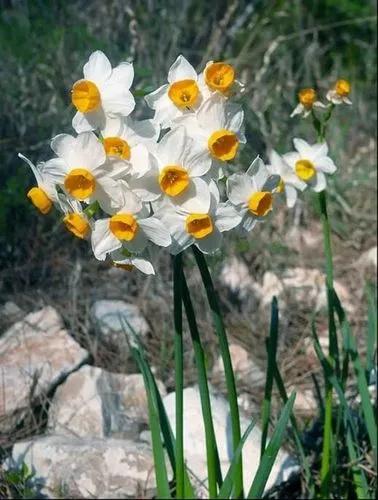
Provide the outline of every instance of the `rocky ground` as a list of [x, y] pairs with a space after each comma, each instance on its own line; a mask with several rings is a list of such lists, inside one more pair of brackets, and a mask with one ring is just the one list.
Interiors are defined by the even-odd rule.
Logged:
[[[0, 338], [0, 444], [2, 451], [2, 471], [20, 468], [24, 462], [33, 470], [33, 489], [49, 497], [80, 497], [139, 498], [154, 496], [153, 461], [143, 380], [131, 358], [127, 338], [131, 326], [147, 349], [171, 423], [174, 428], [174, 394], [172, 345], [170, 341], [171, 291], [163, 281], [171, 282], [168, 274], [157, 281], [136, 282], [133, 276], [125, 276], [120, 269], [103, 268], [98, 271], [92, 293], [80, 298], [80, 293], [92, 278], [76, 267], [79, 278], [65, 302], [58, 301], [59, 309], [51, 306], [36, 306], [40, 300], [37, 295], [31, 312], [23, 309], [29, 304], [21, 293], [19, 305], [10, 300], [1, 306], [0, 313], [2, 332]], [[321, 344], [327, 349], [326, 323], [322, 315], [326, 302], [323, 273], [314, 267], [287, 267], [281, 272], [266, 270], [257, 279], [250, 273], [248, 261], [234, 255], [213, 266], [225, 311], [231, 342], [230, 348], [238, 386], [243, 429], [253, 417], [258, 423], [265, 377], [265, 362], [263, 340], [267, 333], [270, 303], [273, 295], [279, 298], [281, 323], [279, 364], [288, 390], [297, 390], [296, 413], [306, 425], [316, 415], [318, 407], [312, 377], [319, 369], [310, 339], [309, 324], [311, 311], [319, 311], [318, 325]], [[205, 347], [208, 351], [214, 420], [223, 472], [228, 468], [230, 457], [230, 445], [228, 405], [224, 397], [224, 373], [211, 329], [207, 310], [199, 292], [200, 282], [196, 272], [188, 272], [189, 283], [194, 295]], [[196, 385], [190, 343], [186, 341], [185, 436], [186, 459], [200, 496], [205, 495], [204, 482], [206, 477], [205, 448], [198, 389]], [[341, 274], [335, 286], [355, 326], [363, 331], [364, 321], [360, 317], [362, 296], [355, 296]], [[289, 450], [281, 452], [269, 479], [268, 489], [283, 482], [297, 469], [294, 457]], [[259, 455], [260, 431], [257, 425], [250, 435], [244, 456], [247, 488], [253, 476]], [[376, 248], [370, 248], [355, 261], [355, 272], [367, 279], [376, 269]], [[291, 234], [291, 243], [310, 252], [322, 243], [313, 234], [302, 233], [300, 241]], [[135, 286], [139, 291], [132, 304], [121, 297], [132, 298]], [[192, 261], [188, 260], [187, 267], [191, 270]], [[293, 311], [293, 304], [299, 304], [298, 309]]]

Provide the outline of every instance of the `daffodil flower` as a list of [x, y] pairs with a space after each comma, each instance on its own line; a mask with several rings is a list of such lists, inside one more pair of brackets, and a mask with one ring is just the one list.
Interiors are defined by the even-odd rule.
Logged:
[[76, 137], [66, 134], [59, 134], [51, 140], [51, 148], [57, 154], [58, 158], [54, 158], [46, 162], [46, 171], [52, 180], [63, 188], [66, 193], [77, 200], [87, 203], [98, 201], [102, 209], [106, 212], [122, 205], [123, 197], [119, 183], [109, 175], [105, 168], [106, 155], [102, 144], [92, 132], [83, 132]]
[[110, 256], [111, 257], [113, 266], [130, 272], [135, 268], [136, 269], [147, 275], [155, 275], [155, 271], [151, 261], [147, 259], [144, 255], [137, 255], [131, 254], [126, 248], [121, 248], [111, 253]]
[[326, 97], [329, 101], [336, 105], [342, 104], [346, 104], [351, 105], [352, 103], [349, 97], [351, 90], [351, 85], [349, 81], [342, 79], [338, 79], [335, 84], [334, 87], [327, 92]]
[[72, 103], [77, 111], [72, 121], [72, 125], [77, 133], [91, 131], [105, 127], [106, 116], [128, 116], [133, 110], [135, 106], [135, 102], [134, 98], [129, 90], [132, 84], [134, 76], [133, 64], [126, 62], [122, 62], [113, 69], [109, 60], [102, 51], [95, 51], [89, 58], [83, 69], [84, 77], [73, 84], [71, 95]]
[[241, 221], [241, 217], [230, 203], [219, 203], [219, 191], [213, 180], [210, 184], [211, 198], [211, 202], [208, 208], [204, 205], [200, 207], [196, 205], [193, 211], [189, 207], [185, 210], [178, 208], [166, 203], [161, 205], [156, 213], [164, 225], [169, 228], [172, 238], [172, 243], [170, 247], [171, 254], [175, 255], [181, 252], [194, 243], [203, 253], [211, 254], [217, 251], [221, 245], [222, 241], [222, 233], [230, 230], [236, 227]]
[[227, 180], [227, 194], [230, 201], [235, 207], [237, 212], [242, 218], [242, 226], [247, 231], [251, 231], [258, 221], [264, 219], [271, 211], [273, 207], [273, 192], [278, 186], [280, 179], [279, 175], [271, 175], [261, 159], [258, 156], [252, 163], [247, 171], [242, 174], [233, 174]]
[[295, 138], [293, 141], [296, 152], [286, 153], [283, 157], [286, 162], [293, 170], [299, 178], [310, 186], [314, 191], [318, 192], [323, 191], [326, 187], [326, 178], [325, 174], [332, 174], [336, 171], [336, 167], [333, 161], [328, 155], [328, 146], [326, 142], [311, 145], [299, 138]]
[[244, 91], [244, 85], [235, 78], [235, 71], [232, 65], [229, 64], [222, 61], [209, 61], [206, 65], [204, 71], [199, 76], [199, 85], [203, 98], [206, 99], [211, 96], [214, 92], [218, 92], [222, 94], [226, 97], [230, 97], [236, 93]]
[[37, 186], [33, 187], [28, 191], [27, 196], [35, 207], [44, 215], [49, 213], [53, 207], [53, 203], [58, 201], [58, 196], [55, 185], [50, 176], [45, 171], [46, 162], [39, 162], [36, 166], [25, 156], [19, 153], [17, 156], [27, 163], [31, 169], [37, 182]]
[[207, 174], [211, 165], [211, 161], [204, 150], [188, 137], [184, 128], [180, 127], [172, 131], [168, 132], [158, 144], [155, 155], [151, 155], [152, 161], [148, 173], [140, 178], [133, 178], [129, 182], [131, 188], [144, 202], [153, 202], [167, 200], [174, 205], [186, 209], [186, 207], [204, 206], [208, 208], [210, 204], [210, 194], [208, 180], [201, 178]]
[[298, 104], [289, 117], [292, 117], [299, 114], [304, 116], [302, 117], [307, 117], [311, 112], [314, 107], [322, 108], [326, 108], [327, 106], [317, 100], [317, 96], [316, 91], [312, 88], [304, 88], [298, 92], [298, 98], [299, 102]]
[[195, 115], [188, 115], [181, 117], [175, 121], [177, 125], [181, 125], [185, 127], [189, 136], [197, 143], [203, 147], [212, 163], [212, 177], [217, 178], [222, 177], [224, 168], [228, 161], [234, 160], [238, 152], [239, 145], [246, 142], [243, 129], [244, 112], [239, 106], [228, 102], [225, 97], [218, 93], [215, 93], [202, 103]]
[[59, 206], [60, 210], [64, 213], [63, 222], [68, 231], [69, 231], [77, 237], [81, 239], [85, 239], [89, 236], [94, 223], [93, 220], [88, 217], [83, 210], [81, 204], [78, 200], [74, 199], [60, 193], [59, 198]]
[[110, 217], [96, 220], [92, 233], [92, 249], [95, 256], [98, 260], [104, 260], [108, 254], [122, 247], [126, 248], [130, 253], [141, 253], [146, 247], [149, 240], [159, 246], [166, 247], [171, 244], [171, 238], [168, 230], [157, 217], [149, 215], [149, 210], [145, 207], [140, 208], [140, 203], [136, 196], [129, 196], [125, 202], [123, 207], [117, 211]]
[[148, 106], [155, 110], [154, 120], [164, 128], [170, 127], [172, 120], [186, 113], [189, 113], [198, 108], [202, 100], [201, 94], [198, 84], [198, 77], [197, 73], [191, 64], [181, 54], [172, 65], [169, 70], [168, 75], [168, 83], [163, 85], [153, 92], [145, 96]]
[[299, 178], [293, 170], [276, 151], [272, 150], [269, 156], [270, 164], [266, 166], [270, 174], [280, 176], [280, 181], [275, 191], [279, 193], [285, 192], [286, 198], [287, 207], [291, 208], [296, 204], [298, 193], [297, 191], [304, 191], [308, 185]]
[[119, 117], [107, 117], [105, 126], [101, 131], [102, 142], [107, 158], [107, 162], [110, 169], [118, 169], [118, 175], [123, 172], [126, 174], [130, 173], [139, 177], [148, 171], [150, 163], [149, 150], [155, 150], [156, 143], [160, 133], [160, 126], [152, 120], [133, 121], [130, 117], [125, 118]]

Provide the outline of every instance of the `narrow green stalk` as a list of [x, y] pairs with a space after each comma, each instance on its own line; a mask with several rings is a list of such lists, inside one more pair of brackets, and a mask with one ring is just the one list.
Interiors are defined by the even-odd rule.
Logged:
[[261, 440], [260, 461], [265, 451], [270, 418], [271, 404], [274, 374], [274, 367], [276, 363], [276, 355], [278, 335], [278, 306], [276, 297], [274, 297], [272, 301], [271, 310], [271, 317], [269, 338], [267, 339], [266, 343], [268, 359], [267, 366], [267, 371], [263, 402], [262, 407], [262, 435]]
[[185, 467], [184, 460], [183, 425], [183, 395], [184, 381], [183, 358], [182, 318], [182, 255], [180, 254], [173, 258], [173, 282], [174, 304], [175, 348], [175, 378], [176, 430], [176, 498], [181, 499], [185, 499], [184, 476]]
[[[333, 289], [333, 261], [331, 241], [331, 230], [328, 216], [327, 205], [326, 191], [322, 191], [318, 195], [321, 223], [322, 221], [324, 250], [326, 263], [326, 282], [329, 330], [329, 360], [332, 367], [336, 369], [338, 375], [340, 371], [336, 327], [334, 315], [334, 308], [332, 291]], [[325, 381], [325, 411], [323, 435], [323, 444], [321, 470], [320, 474], [321, 484], [320, 494], [324, 498], [328, 498], [330, 491], [332, 462], [331, 457], [331, 453], [333, 449], [332, 443], [333, 425], [332, 419], [333, 401], [333, 387], [327, 379]]]
[[209, 495], [211, 499], [217, 497], [217, 483], [221, 487], [222, 479], [219, 458], [214, 429], [212, 415], [209, 391], [208, 385], [204, 352], [198, 330], [195, 314], [184, 274], [182, 274], [182, 296], [187, 318], [193, 345], [198, 378], [203, 418], [204, 422], [207, 460], [208, 477]]
[[[194, 245], [192, 248], [205, 288], [210, 308], [212, 312], [213, 320], [220, 347], [221, 355], [224, 368], [227, 392], [230, 409], [232, 436], [233, 453], [235, 454], [241, 439], [240, 420], [235, 380], [229, 348], [229, 345], [227, 337], [217, 295], [204, 255]], [[243, 498], [243, 479], [242, 456], [240, 453], [240, 458], [235, 468], [236, 474], [234, 494], [235, 498]]]

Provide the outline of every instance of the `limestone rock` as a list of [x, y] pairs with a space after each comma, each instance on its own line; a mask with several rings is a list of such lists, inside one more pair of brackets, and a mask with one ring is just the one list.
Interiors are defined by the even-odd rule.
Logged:
[[[189, 467], [200, 480], [205, 480], [207, 476], [206, 457], [205, 438], [199, 391], [197, 386], [184, 389], [184, 442], [185, 456]], [[232, 440], [228, 402], [221, 396], [217, 396], [212, 392], [211, 399], [215, 436], [217, 440], [220, 460], [223, 476], [227, 472], [232, 454]], [[244, 473], [244, 487], [247, 492], [251, 485], [259, 464], [261, 433], [260, 429], [255, 425], [244, 446], [243, 459]], [[286, 480], [294, 472], [298, 470], [296, 463], [285, 451], [280, 450], [268, 480], [266, 488], [270, 488], [274, 485]], [[167, 395], [163, 400], [173, 431], [175, 428], [175, 392]], [[243, 433], [250, 423], [247, 419], [242, 417], [240, 422]]]
[[[264, 385], [265, 381], [265, 374], [261, 369], [251, 358], [246, 350], [238, 344], [230, 344], [229, 349], [235, 376], [249, 382], [255, 386]], [[220, 355], [213, 368], [213, 377], [215, 378], [224, 377], [224, 370], [222, 358]]]
[[357, 263], [361, 268], [373, 267], [377, 268], [377, 246], [375, 246], [364, 252], [362, 254], [358, 260]]
[[53, 307], [46, 307], [36, 312], [31, 313], [8, 329], [0, 338], [0, 432], [8, 432], [26, 413], [31, 404], [50, 390], [67, 375], [83, 363], [88, 356], [87, 351], [81, 347], [68, 333], [64, 328], [61, 318]]
[[228, 287], [232, 293], [236, 294], [240, 299], [244, 299], [253, 289], [253, 280], [249, 273], [247, 265], [241, 260], [234, 256], [227, 260], [224, 265], [222, 269], [220, 278], [221, 278], [222, 283]]
[[1, 326], [6, 325], [10, 325], [16, 321], [20, 320], [25, 316], [25, 312], [15, 303], [11, 301], [9, 301], [0, 306], [0, 322]]
[[132, 341], [132, 336], [133, 330], [141, 339], [150, 331], [149, 326], [146, 320], [137, 306], [128, 303], [122, 300], [99, 300], [93, 303], [91, 311], [91, 316], [101, 339], [116, 346], [118, 351], [125, 355], [129, 352], [127, 338]]
[[[83, 366], [81, 369], [70, 375], [64, 383], [57, 388], [50, 407], [48, 426], [51, 433], [80, 437], [105, 437], [134, 438], [142, 429], [148, 425], [148, 417], [147, 400], [142, 375], [138, 374], [127, 375], [111, 373], [99, 368], [91, 366]], [[162, 396], [166, 393], [162, 382], [157, 383]]]
[[155, 485], [154, 467], [151, 449], [148, 445], [128, 440], [112, 439], [96, 439], [92, 438], [82, 439], [64, 436], [52, 436], [38, 437], [33, 440], [16, 443], [13, 448], [12, 461], [18, 463], [24, 461], [35, 473], [36, 481], [41, 484], [40, 494], [52, 498], [144, 498], [153, 496]]

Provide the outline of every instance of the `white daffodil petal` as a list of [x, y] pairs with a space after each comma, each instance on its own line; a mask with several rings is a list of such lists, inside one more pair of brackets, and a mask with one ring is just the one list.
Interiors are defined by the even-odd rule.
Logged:
[[94, 51], [90, 56], [88, 62], [84, 66], [83, 70], [84, 78], [95, 83], [99, 83], [103, 82], [109, 78], [112, 72], [112, 68], [109, 60], [106, 56], [102, 51]]
[[133, 82], [134, 76], [134, 71], [133, 64], [128, 62], [123, 62], [116, 66], [113, 70], [109, 82], [111, 84], [117, 83], [121, 85], [126, 89], [130, 88]]
[[135, 106], [135, 100], [133, 96], [129, 90], [122, 84], [118, 82], [114, 82], [106, 85], [103, 90], [101, 94], [103, 110], [107, 113], [118, 115], [127, 116], [134, 110]]
[[130, 162], [131, 166], [132, 174], [139, 178], [146, 174], [151, 168], [151, 164], [154, 160], [150, 154], [148, 150], [144, 144], [138, 144], [131, 149], [131, 153]]
[[325, 173], [332, 174], [337, 170], [337, 168], [333, 161], [330, 157], [324, 156], [325, 157], [318, 158], [316, 161], [316, 168], [320, 170]]
[[104, 112], [102, 108], [95, 111], [86, 113], [85, 114], [78, 111], [74, 116], [72, 122], [72, 126], [77, 133], [92, 131], [98, 129], [103, 129], [106, 123], [106, 118]]
[[192, 65], [188, 62], [184, 56], [179, 55], [176, 60], [172, 65], [169, 70], [168, 75], [168, 81], [170, 84], [177, 81], [190, 79], [197, 81], [197, 74], [195, 70]]
[[314, 191], [316, 192], [320, 192], [326, 189], [326, 177], [324, 173], [319, 171], [318, 171], [316, 175], [316, 177], [315, 181], [311, 182], [310, 184]]
[[252, 216], [247, 212], [244, 217], [242, 223], [243, 228], [247, 231], [249, 232], [254, 228], [257, 223], [257, 219]]
[[157, 147], [157, 155], [161, 163], [162, 167], [169, 165], [182, 165], [183, 159], [187, 156], [190, 151], [189, 148], [192, 144], [192, 141], [187, 136], [184, 127], [178, 127], [165, 135], [159, 143]]
[[109, 218], [105, 219], [96, 220], [91, 236], [92, 249], [95, 256], [98, 260], [105, 260], [107, 254], [116, 250], [122, 246], [121, 242], [113, 235], [109, 228]]
[[132, 177], [129, 181], [129, 185], [136, 195], [140, 198], [145, 202], [151, 202], [155, 201], [160, 198], [162, 194], [160, 186], [158, 181], [159, 177], [159, 173], [157, 169], [153, 168], [152, 171], [141, 177]]
[[239, 214], [231, 204], [226, 202], [219, 205], [218, 209], [216, 213], [216, 217], [215, 224], [218, 230], [222, 232], [225, 231], [229, 231], [239, 225], [242, 219], [241, 215]]
[[232, 174], [227, 180], [226, 187], [227, 185], [227, 195], [230, 201], [235, 205], [246, 205], [251, 194], [255, 191], [255, 187], [251, 176], [247, 174]]
[[208, 153], [208, 150], [200, 145], [193, 141], [192, 145], [187, 155], [183, 160], [183, 163], [188, 172], [191, 177], [197, 177], [205, 175], [210, 169], [212, 164], [212, 161]]
[[225, 97], [218, 93], [214, 93], [213, 95], [202, 103], [197, 113], [197, 118], [202, 127], [207, 130], [212, 131], [226, 128], [225, 105], [226, 101]]
[[222, 241], [222, 233], [215, 227], [212, 233], [205, 237], [200, 239], [196, 239], [195, 242], [196, 246], [205, 254], [212, 254], [216, 252], [220, 248]]
[[148, 218], [139, 220], [138, 222], [141, 227], [148, 238], [150, 240], [154, 243], [159, 246], [166, 247], [171, 244], [171, 238], [170, 234], [168, 230], [160, 220], [154, 217], [150, 217]]
[[48, 178], [52, 183], [63, 184], [66, 175], [68, 170], [67, 165], [63, 159], [59, 158], [53, 158], [44, 163], [44, 177]]
[[102, 144], [94, 133], [90, 132], [85, 132], [77, 136], [75, 140], [74, 149], [68, 158], [64, 158], [70, 168], [79, 168], [77, 167], [85, 168], [89, 170], [94, 170], [105, 162], [106, 156], [104, 148]]
[[140, 271], [147, 275], [155, 275], [155, 271], [153, 266], [151, 262], [146, 259], [144, 259], [140, 257], [133, 257], [131, 260], [131, 264], [133, 265]]
[[75, 155], [76, 145], [76, 138], [71, 135], [67, 134], [59, 134], [53, 138], [50, 143], [50, 146], [57, 156], [64, 159], [68, 165], [72, 162], [72, 156]]
[[43, 179], [41, 174], [38, 168], [26, 157], [20, 153], [18, 153], [18, 157], [28, 164], [34, 175], [38, 185], [42, 184], [43, 183]]
[[125, 137], [130, 146], [136, 145], [140, 143], [148, 143], [157, 141], [160, 134], [160, 127], [155, 121], [150, 119], [137, 121], [131, 120], [128, 116], [125, 120]]
[[96, 189], [94, 194], [93, 199], [98, 201], [102, 209], [107, 213], [113, 213], [117, 209], [121, 207], [123, 203], [123, 197], [121, 189], [119, 183], [107, 176], [103, 175], [96, 179]]
[[132, 240], [128, 241], [124, 241], [123, 244], [124, 247], [131, 252], [136, 253], [140, 253], [146, 248], [148, 241], [147, 237], [144, 232], [142, 228], [139, 228], [139, 229], [136, 235]]
[[200, 178], [192, 178], [186, 191], [181, 195], [175, 197], [171, 197], [170, 200], [173, 204], [183, 210], [188, 212], [199, 213], [205, 213], [209, 210], [210, 204], [210, 192], [208, 184], [204, 180]]
[[312, 151], [311, 147], [307, 142], [302, 139], [298, 138], [294, 138], [293, 141], [295, 149], [299, 152], [301, 156], [305, 158], [312, 159]]
[[298, 196], [297, 191], [293, 186], [286, 184], [284, 190], [285, 188], [286, 201], [288, 208], [290, 208], [294, 207], [295, 204]]

